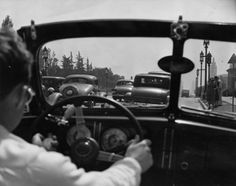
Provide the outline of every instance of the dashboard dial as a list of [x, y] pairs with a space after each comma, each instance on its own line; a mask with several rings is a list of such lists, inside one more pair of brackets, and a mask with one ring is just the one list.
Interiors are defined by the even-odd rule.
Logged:
[[112, 150], [116, 149], [121, 146], [126, 144], [128, 140], [127, 134], [122, 130], [118, 128], [111, 128], [107, 130], [102, 134], [101, 143], [101, 145], [103, 149], [103, 150], [108, 151], [114, 151]]

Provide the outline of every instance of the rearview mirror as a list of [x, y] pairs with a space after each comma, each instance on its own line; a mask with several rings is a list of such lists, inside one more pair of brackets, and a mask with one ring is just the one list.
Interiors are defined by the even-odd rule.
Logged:
[[175, 59], [174, 58], [173, 56], [168, 56], [161, 58], [158, 62], [158, 66], [163, 70], [170, 73], [175, 73], [180, 74], [187, 73], [193, 70], [194, 68], [194, 63], [190, 60], [187, 58], [183, 57]]

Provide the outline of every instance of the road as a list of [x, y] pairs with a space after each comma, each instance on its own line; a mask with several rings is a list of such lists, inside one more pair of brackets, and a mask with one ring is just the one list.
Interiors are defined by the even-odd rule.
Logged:
[[[190, 107], [196, 109], [203, 109], [203, 110], [208, 108], [208, 107], [204, 102], [199, 99], [201, 98], [189, 97], [182, 97], [181, 96], [179, 105], [183, 106], [183, 108], [186, 107]], [[235, 106], [233, 108], [232, 106], [232, 97], [223, 97], [222, 100], [222, 105], [215, 108], [212, 110], [219, 112], [232, 112], [232, 109], [234, 109], [234, 112], [236, 112], [236, 98], [234, 98], [234, 102]], [[108, 98], [112, 99], [111, 95], [110, 97], [109, 95]]]
[[[178, 105], [189, 107], [196, 109], [204, 109], [202, 105], [199, 100], [199, 98], [189, 97], [181, 97], [180, 100], [180, 104]], [[109, 99], [112, 99], [112, 96], [108, 96]]]

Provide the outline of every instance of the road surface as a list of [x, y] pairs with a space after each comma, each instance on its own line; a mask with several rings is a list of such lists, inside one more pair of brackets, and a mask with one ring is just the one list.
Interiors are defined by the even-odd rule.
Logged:
[[[181, 96], [179, 105], [181, 106], [190, 107], [196, 109], [204, 109], [202, 104], [200, 103], [199, 98], [191, 97], [182, 97]], [[122, 103], [126, 106], [129, 106], [129, 103], [124, 103], [124, 102]], [[112, 97], [110, 96], [107, 97], [110, 99], [112, 99]]]

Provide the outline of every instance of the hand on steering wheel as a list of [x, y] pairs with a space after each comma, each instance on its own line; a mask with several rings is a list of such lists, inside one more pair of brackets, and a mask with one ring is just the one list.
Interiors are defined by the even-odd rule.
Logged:
[[32, 139], [32, 143], [41, 147], [44, 147], [46, 150], [51, 151], [56, 151], [59, 144], [58, 143], [57, 138], [54, 134], [53, 136], [50, 132], [46, 138], [41, 134], [40, 133], [36, 133], [33, 137]]
[[[39, 125], [41, 125], [45, 123], [44, 121], [47, 116], [53, 112], [56, 108], [71, 104], [72, 104], [76, 107], [81, 105], [85, 101], [93, 101], [97, 103], [107, 103], [113, 106], [119, 110], [126, 116], [128, 117], [136, 132], [140, 137], [141, 141], [143, 139], [143, 135], [142, 130], [139, 123], [133, 114], [125, 107], [121, 104], [113, 100], [104, 97], [92, 96], [75, 96], [77, 97], [73, 97], [69, 98], [57, 103], [51, 107], [41, 114], [34, 124], [33, 129], [33, 134], [38, 133], [40, 133]], [[71, 147], [70, 154], [71, 157], [74, 162], [79, 165], [84, 164], [90, 164], [95, 160], [97, 160], [109, 162], [114, 162], [122, 158], [123, 158], [123, 156], [116, 154], [104, 151], [101, 151], [98, 144], [95, 139], [86, 137], [85, 138], [81, 138], [75, 141]]]

